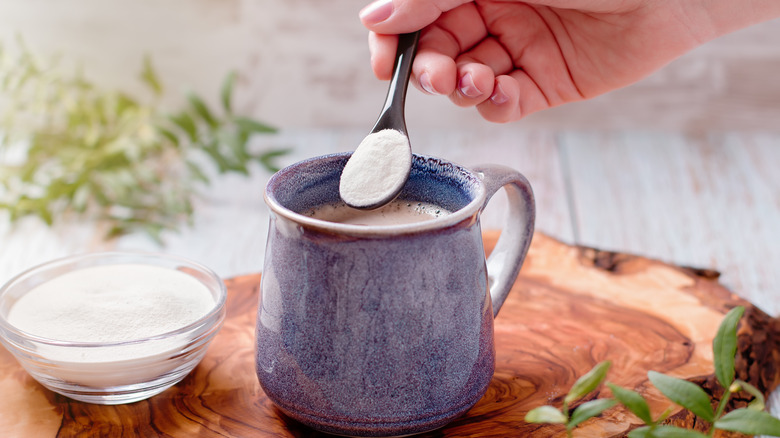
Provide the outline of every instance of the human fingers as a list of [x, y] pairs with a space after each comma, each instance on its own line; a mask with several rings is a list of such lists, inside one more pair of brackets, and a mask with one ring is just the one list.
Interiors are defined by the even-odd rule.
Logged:
[[[490, 95], [493, 81], [493, 76], [489, 67], [483, 68], [475, 65], [466, 67], [456, 61], [461, 54], [487, 36], [487, 30], [477, 8], [472, 2], [446, 12], [434, 23], [423, 30], [420, 38], [418, 53], [413, 68], [413, 72], [423, 90], [432, 94], [450, 95], [458, 105], [471, 106], [482, 100], [474, 101], [482, 93], [488, 93], [483, 99]], [[458, 88], [462, 88], [467, 94], [459, 94]]]
[[480, 41], [477, 45], [470, 49], [466, 52], [459, 55], [455, 61], [459, 64], [476, 63], [485, 65], [491, 69], [495, 75], [507, 74], [515, 69], [514, 61], [504, 46], [495, 39], [495, 37], [489, 36]]
[[[412, 84], [425, 93], [437, 95], [441, 94], [446, 95], [450, 94], [455, 90], [457, 74], [457, 69], [453, 56], [444, 54], [434, 46], [417, 50], [412, 71]], [[398, 40], [398, 35], [385, 35], [369, 32], [369, 49], [371, 53], [371, 67], [376, 77], [381, 80], [389, 80], [392, 76]]]
[[483, 118], [491, 122], [504, 123], [518, 120], [532, 113], [548, 108], [552, 106], [543, 93], [530, 77], [523, 70], [515, 70], [509, 74], [497, 76], [491, 97], [476, 106], [477, 110]]
[[453, 57], [431, 48], [419, 49], [412, 68], [412, 81], [415, 86], [422, 91], [429, 94], [440, 95], [449, 95], [453, 93], [456, 87], [457, 81], [457, 67]]
[[390, 80], [394, 66], [394, 54], [397, 48], [398, 40], [398, 35], [389, 35], [377, 34], [374, 32], [369, 32], [368, 39], [368, 43], [370, 54], [370, 62], [372, 70], [377, 78], [381, 80]]
[[458, 106], [472, 106], [480, 104], [492, 96], [494, 86], [497, 75], [510, 73], [514, 68], [512, 59], [500, 43], [492, 37], [487, 37], [469, 51], [458, 56], [455, 61], [458, 66], [457, 81], [457, 90], [450, 95], [450, 99]]
[[506, 123], [512, 121], [519, 120], [522, 116], [519, 110], [518, 105], [520, 93], [517, 81], [506, 75], [496, 76], [493, 92], [489, 98], [475, 107], [482, 117], [488, 121], [498, 123]]
[[[469, 3], [443, 13], [435, 23], [425, 28], [421, 34], [413, 70], [413, 79], [416, 86], [431, 94], [449, 95], [454, 91], [458, 81], [454, 60], [461, 52], [473, 46], [487, 35], [487, 29], [474, 3]], [[371, 55], [371, 66], [378, 79], [387, 79], [391, 76], [398, 37], [370, 31], [369, 48]]]
[[[414, 86], [427, 94], [441, 94], [446, 95], [450, 94], [455, 90], [457, 74], [457, 68], [453, 59], [454, 55], [443, 54], [435, 43], [426, 48], [418, 49], [413, 66], [411, 80]], [[372, 69], [377, 78], [381, 80], [389, 80], [392, 76], [398, 39], [397, 35], [386, 35], [369, 32], [369, 49], [371, 53], [371, 63]], [[424, 47], [425, 35], [421, 39], [420, 47]]]
[[462, 63], [458, 64], [457, 75], [457, 83], [455, 91], [450, 94], [450, 100], [457, 105], [463, 107], [474, 106], [483, 102], [492, 95], [495, 82], [495, 74], [491, 68], [481, 63]]
[[375, 0], [360, 11], [359, 16], [365, 27], [372, 31], [382, 34], [394, 34], [407, 33], [419, 30], [432, 23], [444, 12], [448, 11], [473, 0]]

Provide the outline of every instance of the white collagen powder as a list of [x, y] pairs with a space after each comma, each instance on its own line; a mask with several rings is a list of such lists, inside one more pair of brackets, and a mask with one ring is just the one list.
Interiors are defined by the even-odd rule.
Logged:
[[386, 200], [401, 189], [407, 180], [411, 166], [411, 155], [409, 142], [406, 136], [397, 130], [387, 129], [367, 135], [355, 151], [344, 168], [341, 176], [339, 189], [342, 200], [347, 204], [354, 207], [369, 207]]
[[17, 328], [34, 335], [55, 340], [83, 342], [116, 342], [136, 340], [165, 333], [192, 323], [204, 316], [213, 308], [215, 302], [208, 288], [191, 276], [179, 271], [160, 267], [137, 264], [121, 264], [90, 267], [69, 272], [39, 285], [21, 297], [9, 311], [8, 321]]
[[[140, 264], [118, 264], [91, 267], [75, 270], [52, 279], [35, 287], [18, 299], [9, 310], [7, 320], [18, 329], [40, 337], [62, 341], [99, 343], [133, 341], [167, 333], [193, 323], [210, 312], [215, 307], [215, 300], [207, 287], [190, 275], [177, 270]], [[187, 361], [186, 356], [179, 357], [188, 341], [184, 335], [150, 341], [98, 347], [65, 347], [38, 345], [38, 355], [57, 365], [48, 369], [49, 375], [65, 382], [94, 387], [105, 387], [132, 384], [155, 379]]]

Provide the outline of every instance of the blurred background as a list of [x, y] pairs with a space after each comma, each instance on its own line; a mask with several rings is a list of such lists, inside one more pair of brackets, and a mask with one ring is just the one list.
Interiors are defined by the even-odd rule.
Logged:
[[[100, 84], [137, 93], [142, 88], [137, 78], [144, 55], [150, 54], [163, 82], [168, 85], [170, 104], [184, 98], [178, 91], [186, 88], [216, 99], [219, 84], [228, 70], [238, 70], [241, 79], [237, 104], [244, 111], [282, 128], [301, 127], [371, 127], [386, 91], [386, 84], [374, 79], [369, 66], [365, 32], [356, 15], [368, 0], [169, 0], [163, 1], [73, 0], [52, 2], [45, 0], [5, 0], [0, 3], [0, 37], [7, 42], [19, 33], [36, 54], [60, 54], [71, 61], [81, 63], [88, 77]], [[780, 22], [772, 21], [717, 39], [675, 61], [662, 70], [632, 86], [586, 102], [572, 104], [535, 114], [520, 123], [534, 128], [617, 129], [671, 129], [692, 132], [713, 130], [780, 130], [780, 80]], [[411, 131], [418, 127], [480, 126], [485, 124], [474, 111], [452, 107], [446, 99], [412, 93], [409, 97], [408, 117]]]

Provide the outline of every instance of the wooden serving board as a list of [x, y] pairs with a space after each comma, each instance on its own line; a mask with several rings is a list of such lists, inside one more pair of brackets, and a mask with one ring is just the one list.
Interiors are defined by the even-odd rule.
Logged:
[[[497, 359], [495, 376], [485, 396], [465, 416], [446, 427], [425, 436], [516, 437], [564, 437], [561, 426], [528, 424], [522, 420], [529, 409], [544, 404], [561, 405], [561, 400], [576, 379], [600, 361], [611, 360], [613, 364], [607, 380], [645, 394], [656, 416], [671, 405], [648, 384], [646, 371], [654, 370], [698, 382], [717, 399], [721, 393], [714, 384], [711, 341], [724, 314], [737, 304], [747, 308], [739, 330], [737, 374], [768, 394], [780, 381], [780, 319], [771, 318], [718, 284], [716, 272], [678, 267], [641, 257], [569, 246], [537, 232], [522, 271], [495, 323]], [[260, 275], [249, 275], [228, 280], [227, 320], [201, 364], [183, 381], [154, 398], [128, 405], [102, 406], [73, 401], [43, 388], [29, 377], [5, 349], [0, 349], [0, 437], [99, 436], [299, 437], [320, 435], [282, 415], [262, 392], [254, 372], [254, 325]], [[622, 437], [640, 422], [627, 411], [616, 408], [581, 425], [574, 434], [581, 437]], [[676, 407], [671, 419], [678, 425], [701, 427], [688, 412]], [[485, 234], [488, 251], [495, 244], [496, 233]], [[737, 397], [735, 404], [746, 403]]]

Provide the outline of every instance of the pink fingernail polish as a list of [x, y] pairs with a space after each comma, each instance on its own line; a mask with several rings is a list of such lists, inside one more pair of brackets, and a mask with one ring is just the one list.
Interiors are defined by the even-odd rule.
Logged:
[[497, 83], [494, 90], [492, 95], [491, 95], [490, 99], [494, 104], [499, 105], [506, 103], [509, 99], [500, 84]]
[[392, 15], [393, 9], [393, 5], [392, 0], [377, 0], [364, 8], [359, 12], [359, 16], [362, 21], [367, 24], [375, 24], [386, 20]]
[[429, 76], [427, 72], [424, 72], [420, 75], [419, 80], [420, 85], [427, 93], [432, 94], [438, 94], [435, 89], [434, 89]]
[[483, 93], [476, 86], [472, 76], [469, 72], [460, 79], [458, 86], [460, 91], [463, 96], [470, 98], [474, 98], [479, 97]]

